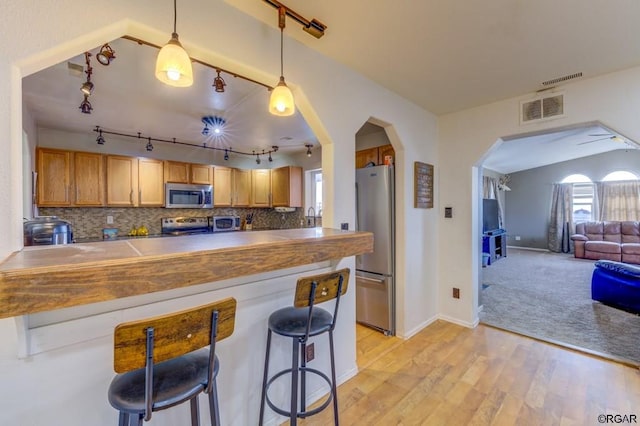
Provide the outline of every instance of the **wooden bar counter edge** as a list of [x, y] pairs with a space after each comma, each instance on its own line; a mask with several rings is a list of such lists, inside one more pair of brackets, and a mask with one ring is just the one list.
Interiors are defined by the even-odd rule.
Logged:
[[225, 233], [159, 238], [147, 238], [102, 242], [47, 246], [28, 247], [12, 254], [0, 264], [0, 318], [5, 318], [81, 305], [195, 285], [366, 253], [373, 251], [373, 234], [368, 232], [343, 231], [329, 228], [304, 228], [298, 229]]

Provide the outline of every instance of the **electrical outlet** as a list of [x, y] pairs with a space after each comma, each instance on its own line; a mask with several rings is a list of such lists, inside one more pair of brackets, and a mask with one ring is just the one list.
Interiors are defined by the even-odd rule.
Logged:
[[453, 298], [458, 299], [460, 299], [460, 289], [458, 288], [453, 288], [453, 295], [452, 293]]
[[341, 223], [341, 230], [348, 230], [348, 228], [349, 230], [348, 223]]
[[515, 236], [515, 240], [518, 241], [522, 240], [521, 239], [521, 236]]
[[305, 358], [307, 363], [313, 360], [315, 357], [314, 343], [313, 343], [306, 345], [306, 351]]
[[106, 223], [109, 224], [113, 224], [114, 222], [113, 216], [109, 215], [106, 218]]

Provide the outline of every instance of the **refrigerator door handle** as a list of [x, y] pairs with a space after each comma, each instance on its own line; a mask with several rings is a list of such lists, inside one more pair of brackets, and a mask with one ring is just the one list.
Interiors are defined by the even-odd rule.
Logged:
[[361, 204], [357, 201], [359, 200], [358, 193], [358, 184], [356, 181], [355, 185], [355, 189], [356, 209], [355, 228], [356, 231], [360, 231], [359, 220], [359, 204]]
[[380, 284], [381, 284], [385, 283], [385, 279], [379, 279], [366, 277], [359, 275], [357, 277], [358, 280], [374, 282]]

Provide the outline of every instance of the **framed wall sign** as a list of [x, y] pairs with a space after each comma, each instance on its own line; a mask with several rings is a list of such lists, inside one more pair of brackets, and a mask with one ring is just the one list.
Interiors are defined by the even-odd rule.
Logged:
[[434, 179], [433, 181], [434, 166], [432, 165], [416, 161], [414, 164], [414, 208], [433, 208], [433, 191]]

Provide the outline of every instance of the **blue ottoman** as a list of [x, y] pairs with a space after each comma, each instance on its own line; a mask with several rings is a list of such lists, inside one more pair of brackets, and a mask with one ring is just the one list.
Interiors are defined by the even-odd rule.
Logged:
[[626, 310], [637, 314], [640, 313], [640, 267], [620, 262], [604, 260], [596, 261], [592, 277], [592, 299], [614, 307]]

